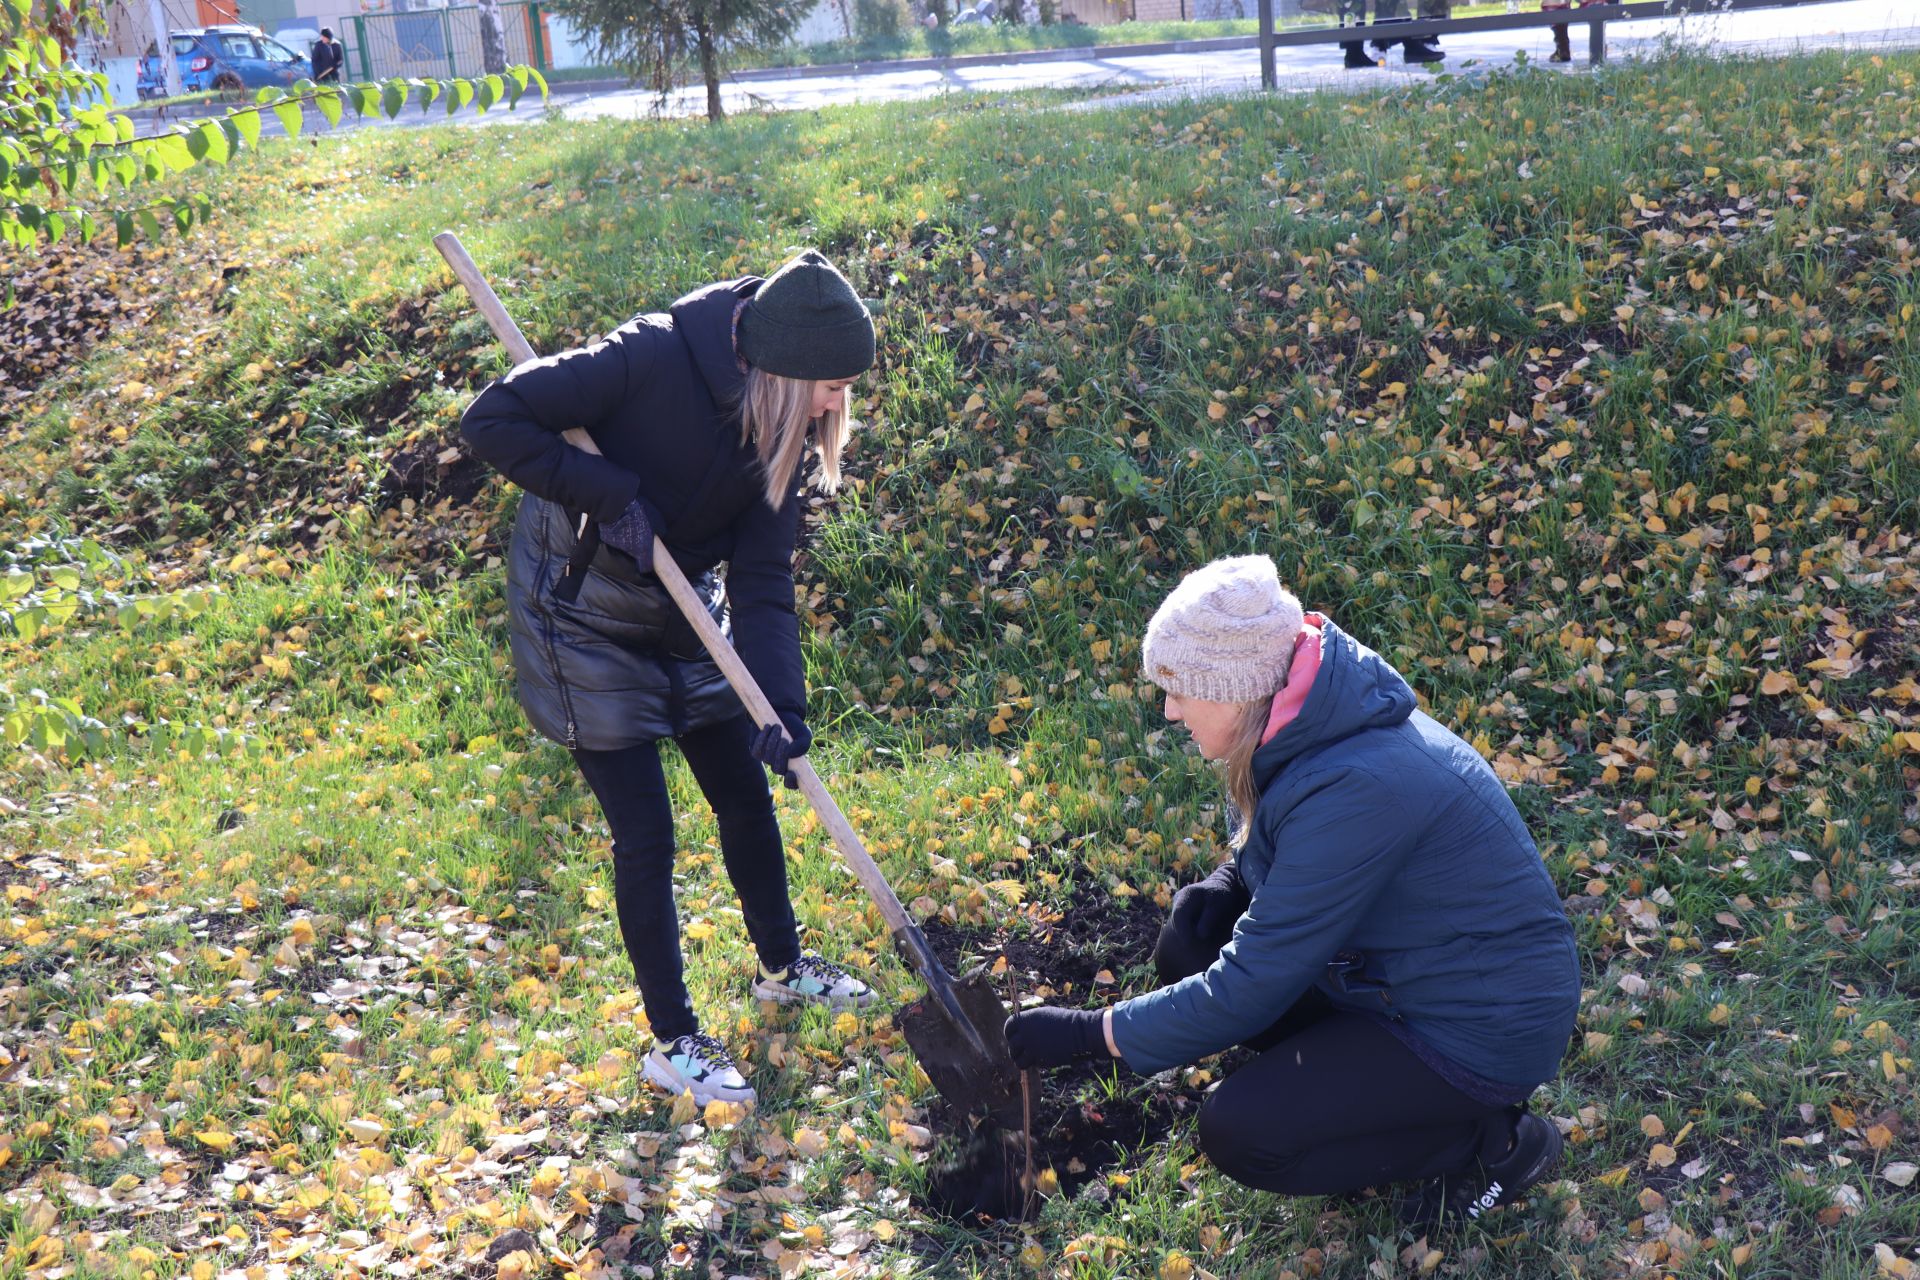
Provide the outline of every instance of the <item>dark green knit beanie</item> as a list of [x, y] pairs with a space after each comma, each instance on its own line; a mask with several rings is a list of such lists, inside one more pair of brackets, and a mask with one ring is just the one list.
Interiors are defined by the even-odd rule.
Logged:
[[762, 284], [739, 319], [738, 347], [747, 363], [768, 373], [798, 379], [833, 381], [855, 377], [873, 365], [877, 349], [871, 316], [845, 277], [822, 254], [809, 249], [784, 265]]

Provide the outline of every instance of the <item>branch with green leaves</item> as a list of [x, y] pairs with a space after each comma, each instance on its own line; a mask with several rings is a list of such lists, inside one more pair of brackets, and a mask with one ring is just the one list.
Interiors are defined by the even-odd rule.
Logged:
[[428, 112], [441, 103], [450, 116], [470, 106], [484, 112], [503, 102], [512, 110], [531, 87], [546, 99], [549, 87], [537, 70], [522, 66], [475, 79], [425, 80], [401, 77], [381, 82], [319, 85], [304, 79], [287, 90], [261, 89], [254, 101], [197, 123], [182, 123], [163, 133], [141, 138], [129, 116], [112, 108], [105, 77], [73, 65], [71, 32], [80, 20], [82, 0], [51, 0], [44, 20], [28, 0], [0, 0], [0, 13], [11, 30], [0, 36], [0, 242], [26, 249], [73, 234], [88, 242], [111, 224], [123, 246], [142, 235], [158, 240], [169, 226], [183, 233], [210, 212], [205, 196], [164, 197], [125, 207], [77, 202], [89, 187], [102, 198], [141, 188], [203, 163], [224, 164], [244, 148], [258, 147], [268, 112], [290, 137], [301, 133], [312, 109], [332, 128], [351, 110], [361, 119], [381, 115], [395, 119], [411, 103]]

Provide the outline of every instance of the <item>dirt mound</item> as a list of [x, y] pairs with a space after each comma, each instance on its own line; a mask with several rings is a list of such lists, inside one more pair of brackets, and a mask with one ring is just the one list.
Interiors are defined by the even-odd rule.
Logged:
[[[1036, 993], [1065, 1005], [1088, 1006], [1112, 976], [1146, 963], [1162, 921], [1162, 910], [1142, 898], [1115, 898], [1102, 891], [1081, 888], [1057, 918], [1046, 925], [1021, 930], [958, 928], [935, 922], [925, 929], [942, 961], [959, 972], [983, 962], [1010, 993]], [[1059, 1194], [1075, 1194], [1117, 1166], [1136, 1164], [1139, 1152], [1164, 1140], [1177, 1125], [1198, 1113], [1202, 1091], [1171, 1075], [1143, 1080], [1116, 1063], [1090, 1063], [1033, 1075], [1033, 1168], [1043, 1186], [1056, 1181]], [[1027, 1155], [1022, 1133], [990, 1123], [973, 1126], [938, 1101], [929, 1111], [936, 1131], [956, 1135], [936, 1163], [929, 1181], [929, 1206], [947, 1216], [972, 1223], [1023, 1218], [1037, 1211], [1039, 1200], [1026, 1187]]]

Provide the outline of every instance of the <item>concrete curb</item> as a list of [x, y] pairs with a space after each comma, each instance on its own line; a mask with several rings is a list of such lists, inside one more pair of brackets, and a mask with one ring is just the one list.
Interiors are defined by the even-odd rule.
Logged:
[[874, 74], [896, 71], [960, 69], [965, 67], [1009, 65], [1019, 63], [1102, 60], [1107, 58], [1199, 53], [1257, 48], [1258, 36], [1233, 36], [1181, 41], [1167, 41], [1132, 45], [1080, 46], [984, 54], [890, 60], [780, 68], [762, 68], [732, 73], [731, 79], [737, 81]]
[[174, 121], [203, 119], [224, 114], [232, 108], [247, 105], [243, 99], [232, 102], [210, 101], [172, 106], [163, 109], [134, 105], [118, 109], [129, 117], [138, 125], [150, 122], [156, 126]]

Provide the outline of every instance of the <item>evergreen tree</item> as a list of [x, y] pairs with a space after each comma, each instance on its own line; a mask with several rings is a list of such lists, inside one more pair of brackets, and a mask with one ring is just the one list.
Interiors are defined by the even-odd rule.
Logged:
[[706, 89], [708, 118], [717, 121], [724, 117], [720, 88], [726, 52], [737, 47], [774, 45], [789, 39], [801, 15], [788, 0], [556, 0], [555, 7], [589, 34], [597, 56], [665, 94], [685, 70], [695, 66]]

